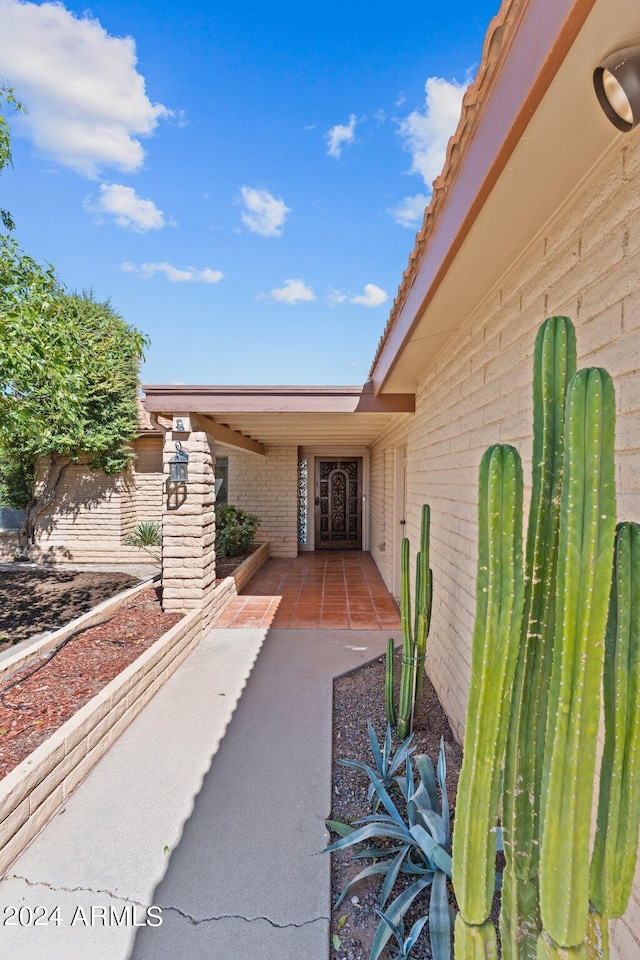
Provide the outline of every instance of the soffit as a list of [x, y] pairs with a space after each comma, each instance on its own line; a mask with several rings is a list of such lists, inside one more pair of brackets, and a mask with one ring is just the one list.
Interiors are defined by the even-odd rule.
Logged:
[[307, 414], [303, 413], [256, 413], [214, 415], [215, 420], [265, 445], [303, 445], [308, 446], [328, 444], [339, 445], [370, 445], [395, 421], [402, 424], [410, 414], [322, 413]]
[[[403, 309], [413, 310], [414, 326], [404, 343], [397, 342], [393, 348], [393, 359], [377, 381], [374, 372], [375, 389], [383, 394], [412, 391], [432, 360], [477, 308], [560, 211], [569, 207], [573, 195], [623, 137], [606, 118], [593, 94], [592, 70], [607, 54], [625, 46], [640, 42], [640, 4], [626, 0], [597, 0], [588, 17], [532, 117], [438, 286], [420, 288], [419, 269]], [[391, 346], [392, 328], [382, 353]], [[637, 137], [638, 130], [627, 137]], [[426, 246], [425, 259], [430, 255]]]

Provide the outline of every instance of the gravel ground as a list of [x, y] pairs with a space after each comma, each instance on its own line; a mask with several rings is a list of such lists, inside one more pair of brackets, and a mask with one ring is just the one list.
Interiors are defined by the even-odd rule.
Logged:
[[[384, 707], [384, 657], [334, 681], [333, 733], [333, 792], [332, 819], [349, 821], [368, 814], [367, 788], [368, 780], [356, 772], [337, 763], [340, 758], [352, 758], [372, 763], [366, 720], [371, 720], [380, 741], [387, 728]], [[375, 912], [381, 880], [375, 876], [360, 882], [332, 914], [330, 960], [368, 960], [373, 937], [379, 921]], [[441, 736], [444, 740], [447, 765], [447, 788], [452, 814], [455, 806], [456, 790], [462, 759], [462, 748], [456, 741], [432, 684], [426, 677], [414, 731], [415, 754], [427, 754], [436, 763]], [[332, 901], [334, 905], [348, 881], [372, 861], [366, 860], [353, 860], [350, 849], [332, 854]], [[428, 900], [423, 893], [405, 917], [406, 933], [414, 921], [424, 914]], [[418, 960], [428, 960], [431, 956], [428, 931], [426, 926], [412, 954]], [[396, 679], [400, 674], [399, 652], [396, 656]], [[494, 906], [494, 920], [497, 920], [498, 902]], [[450, 902], [455, 905], [453, 893], [450, 886]], [[400, 743], [394, 736], [394, 750]], [[385, 959], [391, 955], [388, 950], [382, 955]], [[395, 894], [400, 890], [400, 881]]]

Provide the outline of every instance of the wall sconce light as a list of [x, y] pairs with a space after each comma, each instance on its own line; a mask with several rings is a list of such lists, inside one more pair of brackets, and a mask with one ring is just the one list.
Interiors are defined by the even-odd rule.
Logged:
[[611, 54], [595, 69], [593, 79], [597, 97], [608, 119], [621, 131], [629, 133], [640, 121], [640, 47], [628, 47]]
[[175, 445], [176, 449], [176, 453], [169, 461], [169, 483], [174, 484], [188, 482], [188, 463], [189, 457], [187, 452], [183, 450], [180, 441], [176, 441]]

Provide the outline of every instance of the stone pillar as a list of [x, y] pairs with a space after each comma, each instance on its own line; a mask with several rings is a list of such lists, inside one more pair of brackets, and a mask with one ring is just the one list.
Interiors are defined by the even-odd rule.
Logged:
[[[163, 606], [165, 610], [185, 610], [202, 607], [205, 621], [210, 610], [215, 586], [215, 515], [214, 511], [215, 489], [214, 484], [215, 446], [213, 438], [205, 432], [194, 430], [190, 432], [173, 433], [169, 430], [165, 437], [163, 461], [164, 480], [162, 525], [163, 547]], [[184, 484], [168, 485], [169, 461], [176, 453], [175, 443], [179, 439], [189, 456], [188, 467], [189, 482]]]

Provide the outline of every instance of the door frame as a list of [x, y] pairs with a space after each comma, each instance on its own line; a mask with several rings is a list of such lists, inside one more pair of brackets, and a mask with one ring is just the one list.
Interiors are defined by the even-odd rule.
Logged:
[[315, 457], [325, 459], [339, 459], [362, 458], [362, 551], [369, 551], [370, 545], [370, 521], [369, 490], [370, 456], [368, 447], [353, 445], [348, 446], [330, 445], [320, 445], [316, 446], [299, 446], [298, 451], [298, 459], [304, 459], [308, 460], [309, 477], [307, 485], [307, 544], [298, 544], [298, 552], [310, 552], [315, 551]]

